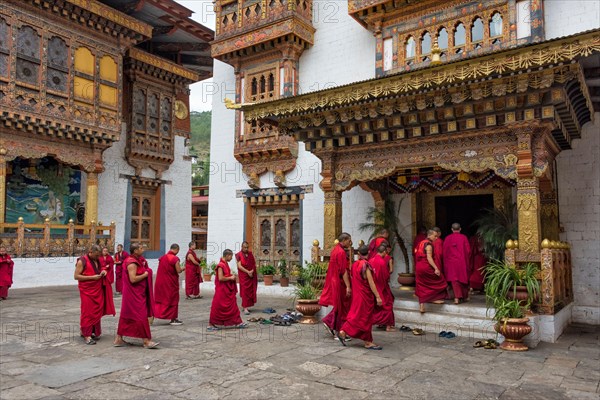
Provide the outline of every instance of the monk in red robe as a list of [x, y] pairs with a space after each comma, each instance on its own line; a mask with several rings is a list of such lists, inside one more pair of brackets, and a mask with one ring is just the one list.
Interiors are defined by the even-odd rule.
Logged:
[[454, 294], [454, 303], [458, 304], [464, 300], [469, 300], [469, 292], [470, 262], [471, 252], [468, 239], [464, 234], [460, 233], [462, 227], [457, 223], [452, 223], [452, 234], [448, 235], [444, 241], [443, 247], [444, 275], [448, 283], [451, 284]]
[[115, 276], [114, 271], [114, 260], [110, 254], [107, 247], [103, 247], [101, 256], [99, 258], [100, 266], [102, 270], [106, 270], [106, 276], [108, 281], [111, 285], [114, 281]]
[[389, 236], [389, 231], [386, 229], [381, 229], [375, 238], [370, 241], [369, 246], [369, 250], [368, 259], [370, 259], [376, 255], [378, 247], [384, 242], [388, 242]]
[[341, 233], [338, 238], [338, 243], [331, 251], [329, 263], [324, 286], [319, 302], [322, 306], [333, 306], [332, 310], [322, 321], [328, 331], [335, 337], [335, 332], [339, 331], [345, 320], [351, 304], [351, 288], [349, 267], [349, 263], [345, 249], [350, 247], [351, 243], [351, 236], [347, 233]]
[[343, 325], [339, 333], [340, 342], [344, 345], [348, 336], [363, 340], [365, 348], [372, 350], [380, 350], [383, 348], [373, 343], [372, 331], [373, 319], [373, 313], [375, 306], [382, 306], [382, 300], [374, 282], [373, 271], [366, 259], [368, 255], [368, 247], [364, 245], [358, 249], [359, 259], [353, 263], [351, 270], [353, 292], [351, 306], [346, 321]]
[[80, 257], [77, 261], [74, 275], [74, 279], [78, 281], [78, 286], [80, 294], [81, 304], [80, 330], [86, 344], [91, 345], [96, 344], [96, 340], [101, 336], [101, 318], [105, 315], [115, 315], [115, 309], [113, 301], [112, 287], [108, 281], [106, 270], [102, 269], [98, 260], [101, 251], [99, 245], [92, 245], [87, 255]]
[[240, 295], [242, 302], [243, 311], [245, 315], [249, 315], [250, 313], [249, 307], [251, 307], [257, 303], [257, 290], [258, 278], [256, 272], [256, 264], [255, 259], [252, 253], [249, 249], [249, 243], [245, 240], [242, 244], [242, 250], [235, 255], [236, 259], [239, 276], [240, 291]]
[[186, 255], [185, 270], [186, 299], [199, 299], [203, 297], [200, 294], [200, 283], [202, 282], [200, 260], [195, 252], [196, 246], [195, 242], [190, 242], [188, 251]]
[[123, 261], [129, 257], [129, 254], [123, 250], [123, 247], [120, 243], [117, 247], [117, 251], [114, 256], [115, 266], [115, 277], [116, 275], [115, 284], [115, 288], [116, 294], [120, 295], [122, 291], [122, 281], [123, 265]]
[[123, 340], [123, 336], [142, 338], [144, 348], [153, 349], [158, 347], [159, 343], [151, 340], [150, 319], [154, 319], [154, 308], [152, 272], [146, 260], [142, 255], [144, 250], [143, 245], [139, 243], [133, 243], [130, 247], [131, 256], [124, 261], [123, 291], [122, 296], [121, 312], [114, 344], [115, 347], [121, 347], [127, 343]]
[[472, 270], [469, 281], [472, 289], [480, 292], [480, 293], [484, 291], [484, 270], [487, 263], [487, 259], [483, 250], [483, 241], [479, 235], [475, 235], [470, 238], [471, 258], [471, 270]]
[[236, 297], [237, 291], [236, 274], [232, 272], [228, 263], [233, 259], [233, 253], [230, 249], [226, 249], [215, 270], [215, 293], [212, 301], [209, 319], [209, 326], [207, 330], [211, 331], [219, 329], [223, 327], [228, 328], [245, 328], [247, 324], [242, 323]]
[[179, 291], [179, 275], [183, 272], [185, 268], [181, 268], [179, 259], [177, 255], [180, 249], [178, 244], [172, 244], [168, 253], [159, 258], [159, 262], [154, 290], [155, 294], [154, 313], [155, 318], [170, 320], [169, 324], [174, 326], [184, 324], [178, 319]]
[[443, 260], [443, 245], [444, 241], [442, 238], [442, 233], [440, 227], [435, 227], [431, 228], [436, 232], [436, 237], [433, 243], [433, 248], [434, 260], [436, 264], [442, 273], [442, 275], [444, 271]]
[[416, 264], [416, 259], [417, 249], [419, 245], [423, 240], [427, 239], [427, 229], [423, 226], [421, 226], [418, 232], [413, 241], [412, 251], [413, 251], [414, 264]]
[[6, 300], [8, 296], [8, 289], [12, 286], [13, 280], [13, 271], [14, 263], [10, 256], [7, 252], [5, 247], [0, 247], [0, 300]]
[[372, 268], [375, 285], [382, 301], [380, 306], [375, 307], [373, 314], [373, 324], [386, 329], [387, 332], [391, 332], [396, 331], [395, 326], [395, 318], [393, 310], [394, 297], [389, 284], [390, 274], [389, 264], [391, 259], [388, 252], [388, 248], [391, 248], [387, 242], [383, 242], [377, 249], [378, 253], [368, 261]]
[[437, 304], [443, 304], [444, 300], [447, 296], [447, 284], [445, 279], [434, 259], [434, 251], [433, 242], [437, 237], [437, 233], [432, 229], [427, 232], [427, 239], [421, 242], [417, 249], [417, 261], [415, 267], [416, 282], [415, 293], [419, 300], [421, 313], [425, 313], [425, 303], [431, 302]]

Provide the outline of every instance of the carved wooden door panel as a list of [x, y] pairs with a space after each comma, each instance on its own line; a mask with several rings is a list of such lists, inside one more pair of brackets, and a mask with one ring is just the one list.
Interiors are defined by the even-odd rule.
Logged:
[[285, 259], [288, 266], [300, 263], [300, 248], [301, 244], [299, 207], [257, 208], [255, 212], [255, 218], [253, 226], [253, 249], [258, 266], [269, 264], [276, 266], [281, 259]]

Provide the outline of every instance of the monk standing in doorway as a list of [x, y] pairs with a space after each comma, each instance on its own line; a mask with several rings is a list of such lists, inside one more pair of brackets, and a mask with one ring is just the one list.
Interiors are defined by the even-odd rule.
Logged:
[[117, 251], [114, 256], [115, 266], [115, 288], [116, 294], [120, 295], [122, 292], [122, 285], [123, 261], [129, 257], [129, 254], [123, 250], [123, 245], [119, 244], [117, 247]]
[[237, 303], [237, 292], [236, 275], [232, 273], [228, 263], [233, 259], [233, 253], [230, 249], [226, 249], [215, 270], [215, 293], [212, 301], [209, 319], [209, 326], [207, 330], [211, 331], [216, 330], [222, 327], [227, 328], [237, 327], [238, 328], [244, 328], [247, 326], [242, 321]]
[[257, 288], [258, 278], [256, 272], [256, 263], [253, 254], [249, 249], [249, 243], [245, 240], [242, 244], [242, 250], [235, 255], [236, 259], [239, 276], [240, 290], [240, 295], [242, 302], [243, 311], [246, 316], [250, 314], [249, 308], [256, 304], [257, 300]]
[[0, 300], [6, 300], [8, 296], [8, 289], [12, 286], [13, 280], [13, 271], [14, 263], [10, 256], [7, 252], [5, 247], [0, 247]]
[[123, 336], [142, 338], [144, 348], [152, 349], [157, 347], [160, 343], [151, 341], [150, 323], [149, 319], [154, 317], [154, 306], [152, 278], [152, 270], [150, 269], [146, 260], [142, 255], [144, 250], [143, 245], [139, 243], [133, 243], [130, 247], [130, 251], [131, 255], [124, 262], [123, 291], [121, 309], [117, 332], [114, 342], [114, 347], [122, 347], [127, 343], [123, 340]]
[[332, 335], [339, 331], [345, 320], [351, 304], [351, 296], [352, 292], [351, 288], [349, 268], [349, 263], [345, 249], [350, 247], [351, 243], [351, 236], [347, 233], [341, 233], [338, 238], [338, 243], [331, 251], [329, 263], [323, 290], [318, 303], [324, 306], [333, 306], [332, 310], [322, 321], [325, 326]]
[[92, 245], [87, 255], [80, 257], [77, 261], [74, 275], [74, 279], [78, 281], [81, 303], [80, 332], [87, 345], [92, 345], [97, 344], [95, 340], [101, 336], [101, 318], [105, 315], [115, 315], [115, 310], [111, 285], [106, 278], [107, 274], [106, 270], [102, 270], [99, 262], [100, 248], [98, 245]]
[[172, 244], [168, 253], [162, 256], [159, 260], [155, 286], [155, 304], [154, 306], [155, 318], [166, 319], [170, 320], [169, 325], [182, 325], [184, 323], [178, 319], [179, 291], [179, 275], [185, 270], [180, 267], [180, 261], [177, 255], [180, 249], [178, 244]]
[[193, 241], [189, 243], [189, 248], [186, 256], [185, 269], [186, 299], [199, 299], [203, 297], [200, 294], [200, 283], [202, 282], [200, 260], [195, 253], [196, 245]]
[[452, 287], [454, 294], [454, 303], [458, 304], [464, 300], [469, 300], [470, 255], [471, 251], [467, 237], [461, 233], [461, 226], [457, 223], [452, 223], [452, 234], [447, 236], [443, 245], [444, 275], [447, 281]]

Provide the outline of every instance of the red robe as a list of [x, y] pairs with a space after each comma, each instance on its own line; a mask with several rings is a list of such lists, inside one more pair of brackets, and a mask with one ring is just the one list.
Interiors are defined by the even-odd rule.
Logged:
[[227, 262], [221, 258], [219, 263], [216, 268], [215, 273], [215, 293], [212, 301], [209, 320], [209, 324], [216, 326], [234, 326], [242, 323], [236, 297], [237, 291], [237, 285], [235, 280], [221, 282], [218, 277], [218, 270], [221, 269], [224, 277], [231, 277], [232, 275], [230, 268]]
[[366, 272], [367, 269], [373, 270], [365, 259], [361, 259], [353, 263], [351, 270], [352, 272], [352, 284], [353, 292], [351, 304], [346, 320], [341, 329], [349, 336], [354, 338], [361, 339], [367, 342], [372, 342], [373, 309], [376, 305], [376, 301], [367, 279]]
[[471, 289], [483, 291], [484, 287], [484, 268], [487, 262], [486, 256], [483, 251], [483, 246], [481, 238], [476, 235], [470, 238], [471, 258], [471, 272], [469, 281]]
[[452, 284], [455, 298], [469, 298], [469, 293], [470, 261], [470, 247], [469, 242], [466, 236], [458, 232], [454, 232], [448, 235], [444, 241], [443, 247], [444, 275], [448, 283]]
[[323, 290], [319, 300], [319, 304], [333, 307], [332, 311], [322, 320], [329, 328], [336, 331], [340, 330], [345, 320], [351, 304], [351, 297], [346, 296], [346, 286], [342, 275], [350, 270], [347, 256], [343, 246], [339, 243], [331, 251], [329, 263]]
[[0, 298], [4, 298], [4, 299], [8, 297], [8, 289], [12, 286], [13, 280], [13, 271], [14, 263], [11, 258], [9, 254], [5, 253], [7, 254], [0, 255]]
[[172, 252], [170, 251], [160, 258], [156, 278], [154, 290], [155, 294], [154, 299], [154, 315], [156, 318], [172, 320], [178, 318], [179, 290], [179, 275], [176, 269], [176, 264], [181, 260]]
[[107, 257], [100, 255], [99, 259], [101, 270], [106, 270], [107, 274], [106, 277], [111, 285], [114, 281], [115, 276], [114, 273], [114, 265], [115, 263], [113, 258], [109, 255], [105, 256]]
[[[112, 288], [106, 276], [98, 280], [82, 281], [78, 281], [78, 286], [80, 294], [81, 304], [80, 329], [83, 336], [88, 337], [94, 335], [98, 337], [101, 335], [101, 318], [105, 315], [116, 315], [113, 299]], [[83, 265], [82, 275], [89, 276], [100, 275], [101, 269], [99, 262], [92, 260], [86, 255], [78, 259], [82, 261]]]
[[427, 239], [427, 235], [423, 233], [418, 233], [415, 237], [413, 241], [413, 246], [412, 248], [414, 260], [414, 264], [416, 264], [416, 258], [417, 250], [419, 245], [422, 241]]
[[244, 268], [248, 270], [254, 271], [253, 276], [249, 277], [246, 273], [240, 271], [239, 274], [240, 292], [240, 296], [242, 300], [242, 307], [245, 308], [250, 307], [257, 303], [257, 291], [258, 277], [256, 271], [256, 263], [252, 252], [248, 251], [247, 256], [241, 251], [236, 254], [236, 261], [241, 263]]
[[419, 303], [425, 303], [445, 299], [447, 296], [447, 284], [442, 272], [439, 277], [435, 273], [433, 267], [429, 264], [425, 250], [426, 246], [429, 245], [433, 246], [431, 242], [427, 239], [422, 241], [417, 248], [417, 261], [415, 267], [416, 283], [415, 294], [419, 299]]
[[[443, 259], [443, 246], [444, 240], [440, 238], [438, 238], [433, 241], [433, 255], [434, 261], [439, 270], [443, 273], [444, 273]], [[426, 240], [427, 238], [423, 239]]]
[[[152, 271], [144, 257], [137, 257], [132, 255], [123, 262], [123, 288], [121, 310], [117, 333], [118, 335], [123, 336], [151, 339], [150, 327], [148, 318], [154, 316], [154, 305], [152, 279]], [[127, 267], [133, 263], [136, 267], [136, 275], [141, 275], [145, 272], [149, 272], [147, 278], [136, 283], [132, 283], [129, 278]]]
[[116, 277], [115, 282], [115, 289], [117, 293], [122, 293], [122, 285], [123, 261], [129, 257], [128, 253], [124, 251], [115, 253], [114, 261], [115, 259], [115, 273]]
[[189, 249], [186, 255], [185, 268], [185, 277], [186, 295], [187, 297], [198, 296], [200, 295], [200, 284], [202, 281], [201, 273], [199, 265], [194, 264], [187, 259], [190, 254], [194, 260], [199, 263], [200, 261], [195, 252], [191, 249]]
[[368, 261], [372, 268], [374, 273], [373, 277], [377, 289], [382, 300], [382, 306], [375, 306], [373, 314], [373, 325], [395, 326], [395, 318], [393, 310], [394, 297], [391, 291], [389, 284], [390, 275], [389, 268], [389, 262], [391, 258], [388, 256], [382, 257], [378, 254]]
[[373, 239], [372, 239], [370, 243], [369, 244], [369, 252], [367, 258], [367, 259], [371, 259], [373, 257], [378, 254], [378, 248], [383, 242], [387, 242], [387, 239], [383, 237], [377, 237]]

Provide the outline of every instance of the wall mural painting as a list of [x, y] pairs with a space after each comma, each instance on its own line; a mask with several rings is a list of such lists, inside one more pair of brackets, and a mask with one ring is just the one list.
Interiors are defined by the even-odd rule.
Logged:
[[26, 224], [43, 224], [47, 217], [51, 224], [67, 224], [70, 218], [76, 221], [76, 210], [80, 202], [81, 178], [81, 172], [61, 164], [51, 158], [44, 158], [35, 160], [18, 158], [8, 164], [6, 199], [6, 223], [16, 223], [21, 216]]

